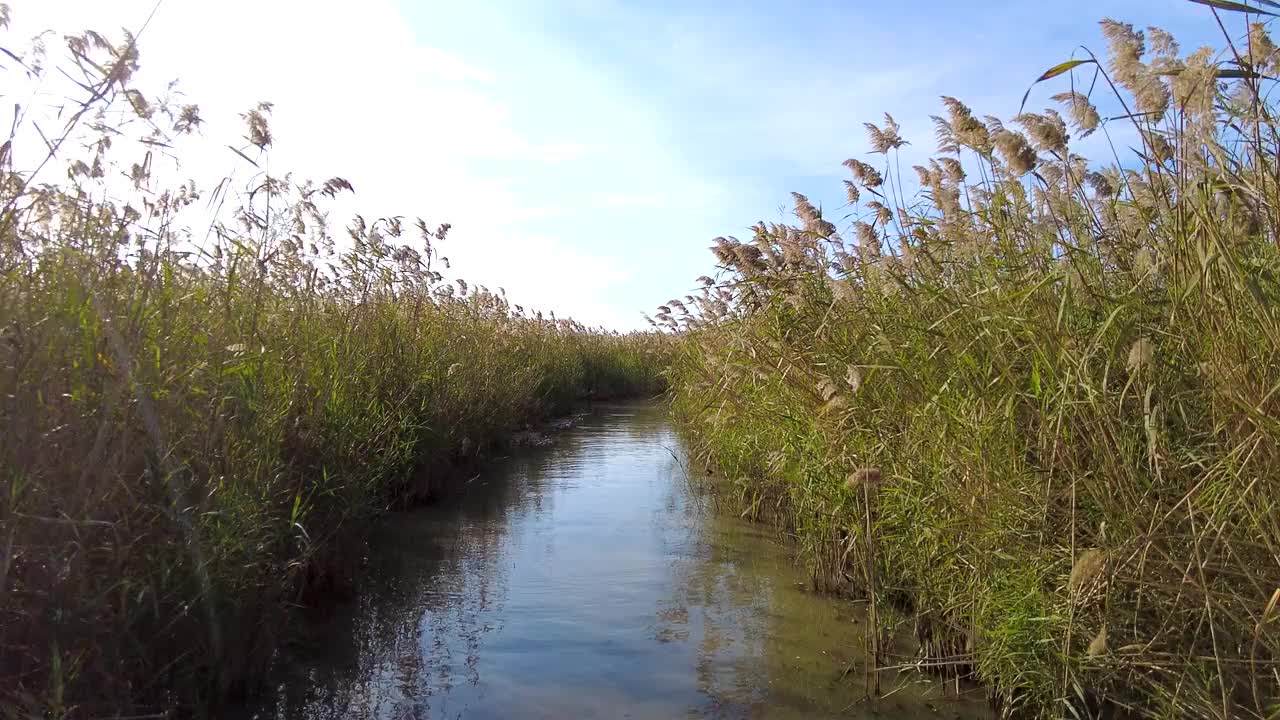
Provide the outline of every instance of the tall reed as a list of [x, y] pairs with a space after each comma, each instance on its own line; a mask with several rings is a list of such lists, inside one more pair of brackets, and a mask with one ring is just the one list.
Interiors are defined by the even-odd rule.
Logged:
[[[499, 293], [441, 276], [448, 225], [357, 217], [342, 239], [333, 236], [323, 203], [352, 186], [338, 177], [316, 185], [256, 170], [239, 193], [231, 177], [206, 192], [191, 182], [163, 189], [152, 177], [151, 159], [200, 127], [199, 108], [134, 87], [139, 51], [133, 36], [116, 43], [91, 31], [66, 38], [67, 61], [58, 64], [45, 52], [13, 53], [4, 72], [39, 79], [64, 71], [84, 93], [58, 134], [17, 124], [0, 151], [0, 569], [0, 717], [94, 717], [203, 712], [225, 698], [254, 690], [294, 605], [322, 592], [349, 589], [357, 559], [346, 550], [370, 519], [457, 463], [488, 453], [509, 429], [563, 411], [579, 398], [660, 391], [664, 344], [655, 333], [615, 334], [526, 313]], [[245, 145], [234, 149], [247, 167], [264, 167], [272, 142], [266, 103], [247, 112]], [[192, 225], [204, 207], [224, 209], [207, 225]]]
[[[1184, 54], [1167, 33], [1107, 20], [1101, 24], [1110, 51], [1104, 61], [1087, 53], [1047, 71], [1029, 95], [1033, 107], [1051, 93], [1056, 108], [985, 119], [950, 96], [934, 121], [938, 151], [908, 179], [897, 170], [904, 140], [893, 117], [868, 127], [873, 155], [845, 162], [851, 226], [843, 233], [806, 197], [796, 194], [794, 223], [759, 224], [750, 239], [719, 238], [713, 250], [723, 271], [696, 296], [660, 308], [655, 324], [681, 332], [673, 373], [675, 409], [704, 454], [722, 468], [748, 510], [780, 519], [796, 532], [820, 586], [866, 593], [914, 624], [922, 649], [913, 657], [885, 647], [880, 660], [974, 675], [988, 684], [1006, 712], [1048, 717], [1275, 718], [1280, 711], [1280, 290], [1280, 137], [1271, 91], [1280, 57], [1263, 24], [1250, 22], [1221, 55], [1207, 48]], [[1073, 150], [1081, 137], [1098, 132], [1116, 149], [1107, 162], [1091, 163]], [[1225, 27], [1241, 17], [1233, 4], [1206, 0]]]

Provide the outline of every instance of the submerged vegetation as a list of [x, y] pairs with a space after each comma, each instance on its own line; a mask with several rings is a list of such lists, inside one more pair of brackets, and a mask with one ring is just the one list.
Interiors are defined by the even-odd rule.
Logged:
[[[315, 594], [347, 587], [356, 561], [347, 550], [374, 514], [438, 484], [451, 466], [490, 453], [512, 428], [567, 410], [576, 399], [660, 392], [664, 350], [659, 334], [612, 334], [526, 312], [499, 293], [441, 276], [448, 225], [356, 218], [344, 237], [333, 237], [322, 204], [352, 186], [338, 177], [317, 185], [255, 170], [238, 194], [229, 178], [205, 193], [190, 182], [165, 189], [152, 175], [152, 162], [200, 127], [199, 109], [168, 96], [147, 96], [130, 82], [140, 57], [133, 36], [118, 44], [91, 32], [66, 38], [68, 66], [52, 68], [42, 40], [29, 54], [6, 53], [4, 73], [40, 79], [61, 71], [83, 90], [82, 102], [60, 115], [58, 133], [23, 125], [24, 108], [0, 154], [0, 542], [0, 717], [99, 717], [202, 708], [254, 688], [274, 650], [290, 607]], [[262, 167], [271, 144], [268, 104], [246, 113], [246, 144], [233, 149], [245, 166]]]
[[[1047, 71], [1028, 96], [1033, 105], [1052, 93], [1056, 109], [981, 119], [958, 99], [946, 97], [935, 123], [939, 151], [907, 180], [898, 169], [904, 140], [893, 117], [868, 127], [876, 162], [849, 159], [848, 202], [855, 219], [845, 236], [806, 197], [796, 194], [794, 224], [758, 224], [751, 239], [720, 238], [713, 249], [724, 272], [697, 295], [661, 307], [657, 322], [681, 333], [671, 378], [676, 412], [706, 458], [725, 473], [746, 514], [778, 520], [798, 536], [819, 586], [864, 595], [881, 632], [871, 638], [882, 665], [913, 664], [984, 681], [1007, 712], [1054, 717], [1273, 718], [1280, 714], [1280, 176], [1280, 126], [1269, 94], [1280, 71], [1280, 54], [1263, 24], [1253, 23], [1219, 55], [1206, 48], [1184, 54], [1166, 32], [1104, 20], [1107, 59], [1085, 55]], [[898, 623], [913, 623], [923, 651], [917, 656], [879, 642]], [[1090, 134], [1109, 159], [1093, 164], [1072, 149]], [[1242, 5], [1205, 0], [1226, 28]]]

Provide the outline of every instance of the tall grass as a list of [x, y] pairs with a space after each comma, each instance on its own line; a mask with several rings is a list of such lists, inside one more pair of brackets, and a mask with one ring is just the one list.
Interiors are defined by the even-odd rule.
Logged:
[[[222, 698], [252, 690], [271, 656], [291, 607], [316, 593], [347, 588], [357, 559], [346, 551], [368, 520], [465, 460], [488, 453], [509, 429], [567, 409], [579, 397], [657, 392], [664, 345], [655, 334], [613, 334], [526, 313], [499, 293], [442, 278], [440, 250], [450, 226], [357, 218], [341, 241], [332, 236], [322, 203], [351, 186], [339, 178], [315, 185], [257, 171], [238, 194], [230, 178], [204, 194], [192, 183], [164, 190], [151, 178], [151, 158], [199, 128], [199, 109], [145, 94], [130, 82], [139, 54], [132, 36], [119, 45], [87, 32], [67, 39], [68, 61], [60, 68], [42, 52], [10, 56], [3, 72], [41, 79], [63, 69], [85, 92], [80, 105], [61, 115], [60, 134], [17, 127], [0, 152], [0, 563], [0, 717], [90, 717], [202, 711]], [[246, 114], [245, 164], [262, 165], [272, 143], [265, 104]], [[203, 207], [224, 209], [206, 228], [187, 221]], [[14, 157], [34, 158], [30, 167], [14, 168]]]
[[[916, 656], [874, 641], [883, 665], [913, 664], [978, 677], [1009, 713], [1049, 717], [1270, 718], [1280, 716], [1280, 185], [1280, 133], [1270, 91], [1280, 71], [1280, 55], [1262, 23], [1226, 34], [1227, 50], [1183, 53], [1165, 32], [1103, 21], [1109, 57], [1057, 66], [1031, 92], [1032, 102], [1052, 93], [1059, 109], [981, 120], [959, 100], [945, 97], [937, 128], [938, 152], [908, 182], [898, 170], [903, 139], [893, 118], [869, 127], [874, 161], [849, 160], [848, 201], [854, 221], [844, 237], [805, 196], [795, 195], [795, 223], [758, 225], [748, 241], [720, 238], [714, 249], [723, 271], [697, 295], [661, 307], [657, 323], [682, 332], [672, 376], [676, 410], [707, 458], [724, 470], [747, 513], [778, 518], [798, 535], [819, 585], [867, 595], [884, 631], [898, 617], [914, 623], [922, 648]], [[1098, 131], [1115, 154], [1094, 164], [1072, 151], [1079, 139]], [[1240, 18], [1229, 4], [1206, 0], [1225, 28]], [[1105, 121], [1097, 106], [1116, 108]]]

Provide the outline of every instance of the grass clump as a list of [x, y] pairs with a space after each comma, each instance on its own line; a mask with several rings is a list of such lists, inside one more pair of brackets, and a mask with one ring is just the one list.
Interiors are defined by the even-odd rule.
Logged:
[[[1270, 91], [1280, 58], [1263, 25], [1254, 23], [1221, 54], [1205, 49], [1183, 54], [1168, 34], [1107, 20], [1102, 25], [1110, 57], [1059, 65], [1041, 79], [1070, 88], [1054, 97], [1056, 108], [1003, 120], [980, 117], [953, 97], [934, 120], [939, 153], [915, 170], [919, 191], [909, 195], [897, 161], [904, 141], [893, 118], [869, 127], [875, 162], [851, 159], [846, 189], [854, 222], [843, 235], [805, 196], [795, 195], [795, 223], [758, 224], [751, 239], [720, 238], [713, 249], [724, 272], [686, 302], [661, 307], [657, 323], [682, 332], [672, 372], [675, 409], [705, 455], [723, 469], [748, 511], [779, 519], [797, 534], [819, 585], [867, 594], [882, 618], [911, 617], [924, 652], [907, 659], [876, 643], [881, 663], [918, 663], [977, 676], [1010, 713], [1053, 717], [1113, 714], [1161, 718], [1272, 718], [1280, 711], [1280, 393], [1280, 135]], [[1117, 150], [1109, 163], [1090, 163], [1072, 148], [1095, 131]], [[1116, 107], [1105, 122], [1098, 104]]]
[[[440, 250], [450, 227], [392, 218], [354, 221], [343, 238], [334, 238], [322, 204], [352, 186], [338, 177], [316, 185], [257, 171], [237, 194], [230, 179], [204, 193], [193, 183], [157, 189], [151, 160], [199, 129], [199, 109], [165, 96], [147, 97], [130, 82], [139, 60], [134, 37], [117, 45], [92, 32], [66, 38], [70, 63], [60, 70], [85, 92], [81, 104], [62, 115], [61, 135], [18, 125], [0, 152], [0, 603], [0, 717], [94, 717], [204, 711], [224, 698], [251, 691], [271, 656], [291, 605], [350, 583], [355, 559], [345, 552], [367, 521], [452, 465], [485, 454], [512, 428], [567, 410], [579, 398], [658, 392], [664, 347], [656, 334], [614, 334], [524, 312], [498, 292], [443, 278]], [[247, 164], [262, 166], [271, 145], [268, 104], [246, 113], [246, 143], [235, 151]], [[7, 56], [5, 72], [39, 80], [54, 76], [43, 46], [29, 54]]]

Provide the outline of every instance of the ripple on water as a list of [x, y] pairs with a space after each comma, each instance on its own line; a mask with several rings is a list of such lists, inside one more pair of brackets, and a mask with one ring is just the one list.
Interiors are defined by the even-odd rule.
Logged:
[[863, 642], [858, 605], [812, 594], [788, 547], [773, 540], [767, 529], [710, 511], [683, 474], [684, 451], [660, 404], [604, 406], [546, 448], [531, 450], [494, 465], [458, 494], [436, 505], [389, 516], [378, 527], [358, 600], [310, 623], [303, 644], [286, 653], [274, 706], [261, 715], [294, 718], [464, 718], [889, 717], [987, 717], [983, 701], [945, 696], [938, 685], [911, 674], [882, 680], [887, 690], [897, 681], [906, 686], [889, 698], [866, 704], [860, 661]]

